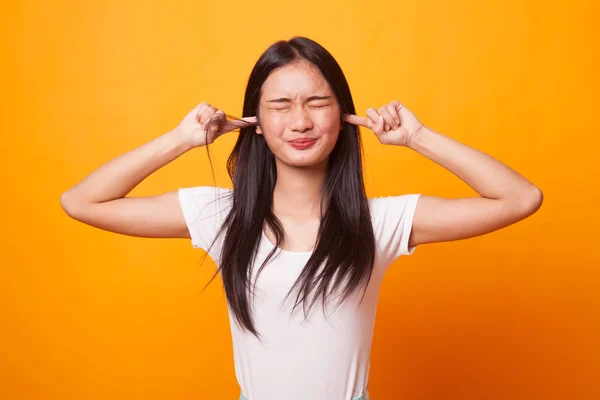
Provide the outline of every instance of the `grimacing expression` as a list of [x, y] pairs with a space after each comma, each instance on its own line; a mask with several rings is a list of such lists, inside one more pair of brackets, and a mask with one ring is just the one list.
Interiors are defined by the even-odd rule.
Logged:
[[[337, 141], [341, 126], [341, 118], [339, 104], [330, 86], [316, 67], [307, 61], [302, 60], [285, 66], [272, 72], [262, 86], [259, 108], [261, 128], [257, 127], [257, 132], [262, 133], [270, 149], [279, 161], [291, 166], [300, 167], [316, 166], [326, 161]], [[304, 137], [313, 138], [317, 140], [308, 148], [301, 150], [294, 148], [290, 141]]]

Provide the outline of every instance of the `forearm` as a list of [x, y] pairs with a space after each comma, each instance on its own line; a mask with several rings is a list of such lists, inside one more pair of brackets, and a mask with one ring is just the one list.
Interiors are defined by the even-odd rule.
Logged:
[[494, 199], [503, 199], [520, 202], [541, 195], [539, 189], [524, 177], [517, 172], [498, 160], [482, 152], [425, 127], [421, 133], [407, 146], [456, 175], [483, 197]]
[[104, 202], [124, 197], [143, 180], [154, 172], [178, 157], [190, 149], [177, 130], [173, 130], [158, 137], [153, 140], [117, 157], [95, 170], [80, 182], [65, 192], [61, 198], [61, 202], [71, 204], [94, 203]]

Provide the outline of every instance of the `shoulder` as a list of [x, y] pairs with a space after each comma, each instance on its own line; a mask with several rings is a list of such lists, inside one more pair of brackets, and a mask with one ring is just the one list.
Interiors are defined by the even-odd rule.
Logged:
[[409, 241], [416, 208], [421, 194], [413, 193], [394, 196], [374, 197], [368, 199], [369, 201], [372, 223], [379, 255], [385, 260], [387, 266], [401, 255], [412, 254], [416, 247], [409, 247]]
[[182, 208], [186, 214], [203, 214], [207, 212], [222, 211], [229, 209], [233, 195], [233, 190], [228, 188], [213, 186], [196, 186], [192, 187], [186, 187], [178, 189], [179, 200]]
[[231, 202], [233, 190], [225, 188], [212, 186], [196, 186], [194, 187], [186, 187], [178, 189], [179, 200], [185, 221], [189, 231], [193, 247], [201, 248], [210, 253], [214, 260], [218, 260], [219, 250], [219, 246], [213, 248], [212, 245], [227, 215], [231, 209]]
[[405, 194], [394, 196], [390, 196], [372, 197], [368, 198], [370, 210], [374, 221], [378, 219], [384, 219], [388, 216], [395, 214], [395, 215], [409, 213], [415, 209], [421, 194], [417, 193], [411, 193], [409, 194]]
[[205, 199], [216, 198], [229, 197], [233, 193], [232, 189], [214, 186], [196, 186], [192, 187], [187, 187], [179, 188], [178, 192], [180, 196], [196, 198], [200, 199], [205, 198]]
[[214, 186], [194, 186], [192, 187], [185, 187], [178, 189], [179, 193], [183, 193], [195, 196], [219, 195], [223, 194], [227, 194], [234, 191], [231, 189], [222, 187]]

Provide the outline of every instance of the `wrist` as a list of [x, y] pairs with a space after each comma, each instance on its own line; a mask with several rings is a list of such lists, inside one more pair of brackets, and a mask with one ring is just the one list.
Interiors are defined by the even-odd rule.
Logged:
[[189, 142], [181, 130], [177, 127], [167, 133], [166, 136], [170, 138], [170, 141], [172, 141], [173, 145], [183, 153], [188, 151], [194, 148]]
[[419, 151], [419, 149], [423, 147], [424, 143], [433, 133], [432, 131], [425, 126], [422, 126], [411, 138], [407, 143], [406, 146], [412, 149], [412, 150]]

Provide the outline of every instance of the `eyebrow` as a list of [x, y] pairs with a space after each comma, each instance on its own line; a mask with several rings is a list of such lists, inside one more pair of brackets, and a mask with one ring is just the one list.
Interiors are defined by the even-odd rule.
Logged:
[[[288, 103], [293, 101], [289, 98], [282, 97], [280, 98], [269, 100], [266, 101], [269, 103]], [[320, 100], [326, 100], [331, 99], [331, 96], [310, 96], [307, 100], [307, 101]]]

